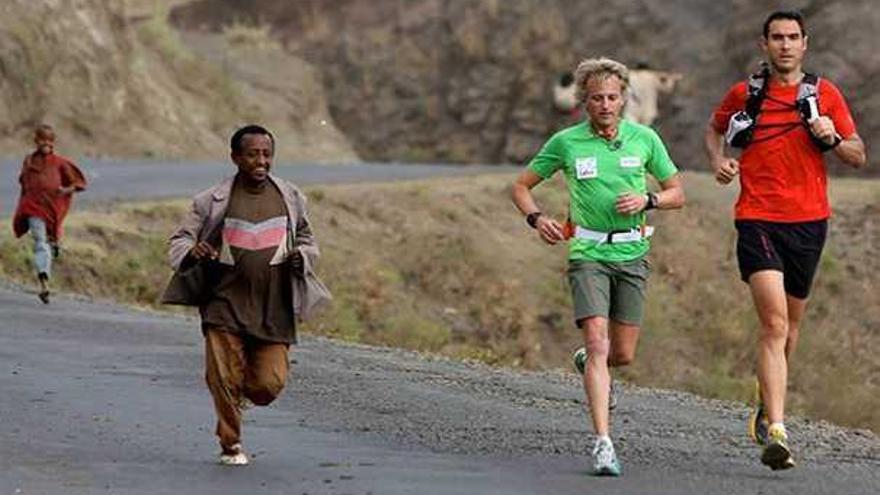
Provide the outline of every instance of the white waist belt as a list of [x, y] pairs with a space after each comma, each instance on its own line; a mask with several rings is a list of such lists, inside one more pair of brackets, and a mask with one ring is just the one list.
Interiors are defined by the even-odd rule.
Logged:
[[654, 231], [654, 226], [646, 226], [642, 229], [635, 228], [628, 230], [608, 232], [603, 232], [591, 230], [580, 226], [575, 226], [574, 237], [580, 239], [591, 240], [600, 244], [607, 243], [612, 244], [632, 242], [637, 242], [652, 236]]

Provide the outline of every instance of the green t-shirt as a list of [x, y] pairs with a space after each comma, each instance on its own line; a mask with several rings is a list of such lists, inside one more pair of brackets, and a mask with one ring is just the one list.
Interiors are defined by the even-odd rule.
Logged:
[[[574, 224], [596, 231], [609, 232], [640, 227], [646, 220], [644, 212], [634, 215], [622, 215], [616, 212], [615, 203], [618, 196], [626, 192], [647, 194], [646, 171], [662, 182], [678, 172], [660, 138], [652, 128], [621, 119], [616, 139], [609, 141], [596, 135], [589, 123], [584, 122], [562, 130], [551, 137], [528, 165], [528, 169], [545, 179], [562, 169], [570, 192], [570, 216]], [[569, 259], [619, 262], [637, 259], [645, 255], [651, 246], [648, 240], [612, 244], [573, 238], [569, 241]]]

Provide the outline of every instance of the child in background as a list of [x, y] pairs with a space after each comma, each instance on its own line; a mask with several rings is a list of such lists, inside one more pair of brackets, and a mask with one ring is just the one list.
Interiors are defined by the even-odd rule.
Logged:
[[86, 189], [86, 180], [82, 172], [70, 159], [54, 153], [55, 134], [52, 126], [41, 124], [35, 130], [34, 135], [35, 151], [25, 157], [19, 177], [21, 192], [18, 205], [13, 220], [13, 227], [16, 237], [20, 237], [29, 231], [34, 239], [34, 257], [33, 262], [40, 286], [39, 297], [44, 304], [49, 304], [49, 282], [52, 260], [58, 256], [63, 221], [70, 207], [73, 193]]

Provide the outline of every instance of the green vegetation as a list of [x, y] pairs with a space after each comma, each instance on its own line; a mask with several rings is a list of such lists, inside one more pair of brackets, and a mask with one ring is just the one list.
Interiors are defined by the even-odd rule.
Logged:
[[[580, 333], [572, 327], [568, 294], [564, 279], [565, 248], [544, 246], [516, 213], [508, 197], [509, 176], [481, 177], [379, 185], [325, 186], [308, 190], [312, 220], [323, 252], [319, 270], [336, 297], [334, 305], [305, 327], [306, 331], [355, 342], [406, 347], [499, 365], [532, 368], [569, 368], [569, 353], [580, 344]], [[620, 372], [620, 377], [638, 384], [690, 390], [706, 396], [748, 400], [752, 391], [756, 320], [746, 286], [739, 281], [736, 267], [731, 210], [735, 189], [716, 186], [707, 174], [686, 175], [689, 204], [684, 211], [653, 214], [658, 229], [651, 257], [653, 268], [645, 326], [636, 364]], [[871, 350], [877, 348], [880, 308], [875, 289], [880, 231], [876, 224], [878, 183], [835, 178], [833, 195], [836, 208], [829, 241], [792, 368], [790, 400], [794, 411], [880, 431], [880, 359]], [[170, 273], [165, 263], [165, 238], [189, 205], [184, 201], [113, 206], [104, 211], [77, 212], [69, 219], [64, 252], [58, 264], [55, 283], [63, 290], [153, 307]], [[12, 239], [5, 229], [0, 232], [0, 276], [33, 285], [28, 265], [30, 242]], [[536, 190], [543, 209], [561, 217], [567, 208], [563, 183], [554, 181]]]

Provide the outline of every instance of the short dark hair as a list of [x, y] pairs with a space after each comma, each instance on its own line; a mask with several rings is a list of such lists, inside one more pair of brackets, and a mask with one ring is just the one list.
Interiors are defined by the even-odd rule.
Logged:
[[236, 155], [240, 154], [242, 150], [242, 142], [245, 135], [251, 134], [264, 135], [269, 137], [273, 147], [273, 152], [274, 150], [275, 142], [274, 137], [270, 131], [260, 125], [250, 124], [237, 129], [230, 139], [230, 145], [232, 153]]
[[792, 20], [798, 23], [802, 36], [806, 36], [806, 32], [805, 28], [803, 15], [799, 11], [793, 10], [780, 10], [772, 13], [768, 16], [763, 25], [763, 37], [767, 39], [769, 32], [769, 27], [771, 23], [777, 20]]
[[48, 124], [42, 123], [36, 126], [34, 130], [34, 135], [41, 134], [49, 134], [54, 136], [55, 132], [52, 126]]

